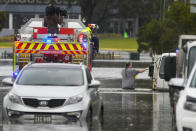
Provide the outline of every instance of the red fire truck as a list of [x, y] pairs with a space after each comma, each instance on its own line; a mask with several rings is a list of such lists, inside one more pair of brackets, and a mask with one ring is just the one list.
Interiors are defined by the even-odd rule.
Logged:
[[21, 28], [16, 36], [15, 41], [13, 47], [14, 54], [13, 71], [13, 76], [16, 77], [20, 71], [24, 66], [30, 62], [36, 62], [40, 63], [45, 62], [74, 63], [82, 63], [86, 65], [91, 69], [92, 67], [92, 59], [94, 51], [94, 44], [91, 39], [91, 33], [87, 32], [87, 27], [78, 19], [68, 19], [64, 20], [64, 25], [61, 27], [59, 27], [59, 34], [49, 34], [47, 28], [43, 26], [44, 24], [44, 18], [32, 18], [24, 25]]

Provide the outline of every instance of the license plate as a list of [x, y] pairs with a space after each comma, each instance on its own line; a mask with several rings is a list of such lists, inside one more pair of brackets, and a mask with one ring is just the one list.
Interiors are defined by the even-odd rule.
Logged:
[[47, 124], [52, 122], [52, 116], [50, 115], [43, 115], [37, 114], [35, 115], [34, 116], [34, 123], [36, 124], [43, 123], [47, 123]]

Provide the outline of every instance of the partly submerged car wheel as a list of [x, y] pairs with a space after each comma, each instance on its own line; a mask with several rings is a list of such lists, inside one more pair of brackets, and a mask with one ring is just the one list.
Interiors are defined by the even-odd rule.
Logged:
[[103, 104], [102, 104], [99, 114], [99, 119], [101, 123], [102, 126], [104, 122], [104, 108]]
[[7, 123], [9, 119], [8, 118], [7, 113], [4, 108], [3, 110], [2, 108], [2, 113], [1, 111], [2, 116], [1, 119], [2, 117], [1, 121], [2, 119], [2, 123]]
[[90, 107], [87, 114], [86, 120], [88, 124], [92, 124], [93, 116], [93, 111], [91, 105]]

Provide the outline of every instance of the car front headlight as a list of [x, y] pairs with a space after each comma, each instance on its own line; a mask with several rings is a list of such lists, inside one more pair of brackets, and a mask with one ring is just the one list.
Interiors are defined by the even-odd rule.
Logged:
[[184, 104], [184, 109], [187, 110], [196, 112], [196, 98], [192, 98], [194, 97], [187, 96], [186, 98], [186, 102]]
[[8, 96], [9, 100], [14, 103], [21, 104], [22, 103], [20, 97], [12, 93], [11, 92]]
[[78, 103], [82, 101], [83, 99], [83, 95], [76, 95], [78, 96], [69, 97], [67, 101], [66, 102], [67, 105], [72, 104]]

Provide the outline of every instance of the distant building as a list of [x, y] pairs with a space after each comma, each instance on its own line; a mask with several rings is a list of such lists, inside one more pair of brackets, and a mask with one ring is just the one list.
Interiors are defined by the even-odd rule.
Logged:
[[137, 33], [138, 35], [139, 25], [139, 18], [137, 17], [135, 18], [129, 18], [125, 19], [117, 18], [110, 19], [108, 23], [110, 25], [106, 28], [108, 28], [107, 30], [112, 33], [122, 34], [126, 32], [128, 35], [128, 37], [136, 37]]
[[[0, 0], [0, 10], [2, 10], [6, 12], [8, 20], [5, 22], [5, 28], [7, 28], [10, 30], [19, 29], [21, 25], [22, 25], [31, 18], [38, 17], [42, 18], [45, 14], [45, 7], [49, 4], [50, 0]], [[71, 18], [80, 18], [81, 10], [80, 6], [78, 5], [77, 4], [75, 0], [71, 0], [71, 2], [72, 3], [68, 3], [69, 0], [52, 0], [56, 3], [56, 7], [57, 6], [68, 11], [68, 17]], [[70, 8], [69, 7], [68, 9], [69, 5], [71, 5]]]

